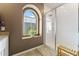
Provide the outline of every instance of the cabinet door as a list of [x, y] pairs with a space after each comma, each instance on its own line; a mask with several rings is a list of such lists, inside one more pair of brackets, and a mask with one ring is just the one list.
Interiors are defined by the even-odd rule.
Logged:
[[0, 56], [8, 56], [8, 52], [9, 54], [8, 49], [8, 37], [4, 38], [6, 37], [0, 39], [2, 39], [0, 42]]
[[72, 5], [70, 2], [69, 4], [65, 4], [61, 6], [56, 9], [57, 11], [56, 10], [57, 15], [56, 13], [57, 17], [57, 46], [62, 45], [68, 48], [75, 50], [77, 50], [78, 46], [77, 48], [78, 44], [78, 4], [76, 4], [72, 3]]
[[53, 50], [55, 50], [55, 40], [56, 28], [56, 23], [55, 10], [54, 10], [50, 11], [50, 12], [46, 14], [46, 45], [47, 45]]

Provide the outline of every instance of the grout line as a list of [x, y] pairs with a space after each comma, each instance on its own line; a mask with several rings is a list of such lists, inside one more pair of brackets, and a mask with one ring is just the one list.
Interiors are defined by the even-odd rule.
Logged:
[[36, 50], [41, 54], [39, 55], [44, 56], [38, 49]]

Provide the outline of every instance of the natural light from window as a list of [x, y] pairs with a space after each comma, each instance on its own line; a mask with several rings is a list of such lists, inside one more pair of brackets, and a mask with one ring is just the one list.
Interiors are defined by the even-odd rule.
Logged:
[[24, 12], [24, 13], [23, 17], [24, 15], [23, 20], [24, 18], [23, 23], [23, 36], [36, 36], [34, 35], [38, 34], [38, 18], [37, 14], [34, 10], [30, 9], [26, 9]]

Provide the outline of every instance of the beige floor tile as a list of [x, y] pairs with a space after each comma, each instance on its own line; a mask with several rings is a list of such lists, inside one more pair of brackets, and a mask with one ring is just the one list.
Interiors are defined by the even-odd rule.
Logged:
[[41, 45], [41, 46], [36, 48], [32, 50], [19, 55], [20, 56], [55, 56], [54, 50], [53, 52], [51, 49], [50, 49], [45, 45]]
[[30, 51], [26, 53], [19, 55], [22, 56], [42, 56], [40, 52], [36, 49], [31, 51]]

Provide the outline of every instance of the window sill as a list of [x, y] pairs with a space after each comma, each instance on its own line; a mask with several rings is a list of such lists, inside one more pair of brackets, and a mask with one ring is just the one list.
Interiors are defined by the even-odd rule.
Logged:
[[35, 38], [40, 37], [42, 36], [35, 36], [33, 37], [22, 37], [23, 41], [25, 39]]

